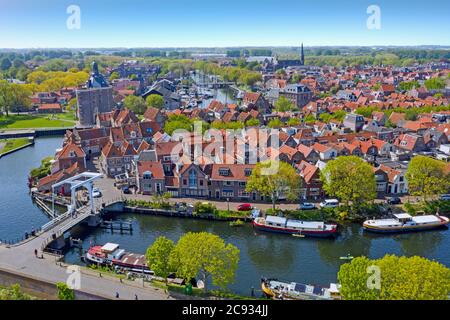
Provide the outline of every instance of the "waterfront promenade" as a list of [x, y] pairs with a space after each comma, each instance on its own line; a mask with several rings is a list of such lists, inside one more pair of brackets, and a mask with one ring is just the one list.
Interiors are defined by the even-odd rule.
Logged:
[[[38, 280], [48, 283], [56, 285], [57, 282], [66, 282], [70, 274], [67, 271], [67, 265], [59, 262], [56, 256], [44, 253], [42, 259], [35, 256], [35, 250], [38, 250], [38, 256], [41, 256], [41, 246], [45, 243], [56, 233], [61, 230], [65, 230], [74, 224], [74, 219], [68, 218], [55, 227], [23, 242], [17, 245], [12, 246], [0, 245], [0, 268], [11, 273]], [[161, 290], [149, 287], [147, 283], [144, 288], [141, 280], [139, 283], [125, 280], [121, 283], [119, 279], [111, 276], [103, 275], [101, 278], [99, 273], [83, 268], [82, 267], [80, 277], [80, 291], [106, 299], [116, 299], [116, 292], [119, 292], [119, 299], [127, 299], [134, 300], [136, 294], [140, 300], [160, 300], [173, 299]], [[80, 214], [76, 220], [83, 219]]]

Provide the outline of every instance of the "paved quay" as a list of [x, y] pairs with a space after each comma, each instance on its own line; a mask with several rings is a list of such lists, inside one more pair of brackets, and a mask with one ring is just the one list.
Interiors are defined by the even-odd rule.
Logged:
[[[58, 262], [55, 256], [44, 254], [42, 259], [35, 257], [35, 250], [38, 250], [38, 256], [42, 256], [40, 249], [43, 243], [46, 243], [53, 234], [58, 232], [55, 228], [40, 234], [36, 237], [17, 245], [11, 246], [0, 245], [0, 268], [13, 273], [18, 273], [24, 276], [35, 279], [54, 284], [58, 282], [66, 282], [70, 274], [67, 270], [67, 265]], [[80, 291], [108, 299], [116, 299], [116, 292], [119, 292], [119, 299], [127, 299], [134, 300], [136, 294], [140, 300], [162, 300], [173, 299], [162, 290], [155, 288], [148, 287], [147, 283], [144, 288], [142, 282], [133, 282], [124, 280], [122, 284], [119, 279], [111, 276], [104, 275], [100, 278], [100, 274], [84, 268], [82, 268], [80, 278]], [[69, 218], [56, 227], [61, 230], [73, 223], [72, 219]]]

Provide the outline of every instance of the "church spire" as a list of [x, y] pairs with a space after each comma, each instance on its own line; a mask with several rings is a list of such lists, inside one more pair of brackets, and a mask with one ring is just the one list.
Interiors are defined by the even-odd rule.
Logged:
[[300, 59], [301, 61], [301, 65], [304, 65], [304, 50], [303, 43], [302, 41], [301, 48], [301, 55]]

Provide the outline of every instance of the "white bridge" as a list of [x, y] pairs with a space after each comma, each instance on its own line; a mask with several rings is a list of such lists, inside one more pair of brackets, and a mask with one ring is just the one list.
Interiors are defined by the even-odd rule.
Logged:
[[[52, 206], [51, 211], [54, 218], [42, 227], [42, 231], [47, 231], [60, 224], [69, 218], [73, 218], [70, 222], [64, 225], [58, 232], [65, 232], [86, 218], [87, 216], [96, 214], [96, 211], [93, 194], [93, 185], [94, 181], [101, 178], [102, 174], [97, 173], [85, 172], [57, 183], [52, 186]], [[55, 209], [55, 189], [66, 185], [70, 185], [71, 197], [71, 202], [66, 213], [59, 215], [56, 214]], [[81, 188], [86, 188], [88, 192], [89, 206], [83, 205], [78, 206], [77, 195], [77, 191]]]

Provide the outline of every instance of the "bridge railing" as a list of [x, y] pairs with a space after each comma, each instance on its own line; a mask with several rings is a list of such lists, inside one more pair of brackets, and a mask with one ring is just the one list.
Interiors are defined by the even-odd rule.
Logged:
[[35, 236], [42, 231], [40, 227], [32, 232], [28, 234], [29, 233], [25, 233], [23, 236], [12, 239], [0, 239], [0, 245], [14, 245], [18, 244]]

